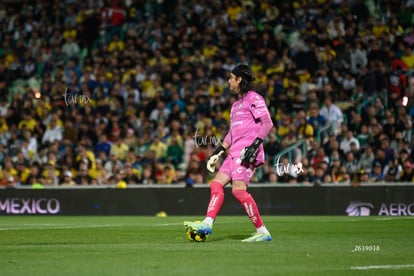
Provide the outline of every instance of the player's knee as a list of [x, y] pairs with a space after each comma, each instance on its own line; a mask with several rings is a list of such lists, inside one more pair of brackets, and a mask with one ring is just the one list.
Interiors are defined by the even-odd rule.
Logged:
[[211, 194], [224, 194], [224, 186], [220, 183], [216, 181], [212, 181], [210, 184], [210, 188]]
[[245, 190], [233, 189], [232, 192], [233, 196], [239, 201], [242, 201], [251, 195]]

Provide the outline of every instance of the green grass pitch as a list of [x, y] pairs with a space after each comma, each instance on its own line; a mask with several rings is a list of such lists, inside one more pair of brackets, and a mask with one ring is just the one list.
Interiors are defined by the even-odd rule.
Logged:
[[197, 220], [201, 217], [183, 217], [171, 216], [163, 218], [155, 217], [111, 216], [106, 217], [26, 216], [1, 216], [0, 221], [0, 275], [173, 275], [351, 275], [414, 275], [414, 218], [406, 217], [286, 216], [264, 216], [264, 220], [273, 237], [272, 242], [256, 243], [241, 243], [240, 240], [250, 235], [254, 229], [246, 216], [220, 216], [214, 226], [213, 233], [205, 243], [188, 242], [185, 236], [183, 224], [183, 220]]

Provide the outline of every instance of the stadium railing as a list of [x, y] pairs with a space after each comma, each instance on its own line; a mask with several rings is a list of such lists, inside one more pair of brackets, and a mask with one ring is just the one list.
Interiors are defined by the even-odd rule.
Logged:
[[321, 145], [325, 142], [323, 138], [324, 138], [328, 137], [329, 133], [333, 133], [334, 131], [334, 124], [335, 123], [331, 122], [330, 123], [321, 128], [318, 128], [316, 134], [316, 139], [320, 146]]
[[[293, 153], [296, 149], [300, 148], [300, 152], [302, 156], [306, 155], [308, 149], [307, 144], [307, 140], [305, 139], [301, 139], [296, 143], [288, 147], [277, 154], [273, 157], [273, 161], [275, 165], [281, 157], [287, 154], [287, 158], [290, 163], [294, 162], [293, 157]], [[317, 141], [320, 145], [324, 142], [323, 139], [324, 137], [328, 137], [328, 134], [333, 132], [334, 128], [334, 126], [333, 122], [330, 122], [330, 123], [323, 127], [318, 129], [316, 133], [315, 137]]]
[[290, 163], [292, 163], [293, 159], [293, 151], [297, 149], [298, 148], [300, 148], [302, 156], [306, 154], [307, 150], [306, 139], [301, 139], [299, 141], [283, 150], [279, 153], [275, 155], [273, 159], [273, 163], [276, 164], [280, 158], [281, 157], [285, 155], [287, 155], [287, 157]]

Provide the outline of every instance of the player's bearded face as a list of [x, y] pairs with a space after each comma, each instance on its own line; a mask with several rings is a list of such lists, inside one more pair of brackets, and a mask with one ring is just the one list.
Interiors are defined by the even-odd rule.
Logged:
[[231, 73], [229, 80], [228, 78], [228, 83], [231, 91], [235, 92], [237, 94], [239, 90], [239, 85], [242, 79], [241, 77], [237, 77], [237, 76]]

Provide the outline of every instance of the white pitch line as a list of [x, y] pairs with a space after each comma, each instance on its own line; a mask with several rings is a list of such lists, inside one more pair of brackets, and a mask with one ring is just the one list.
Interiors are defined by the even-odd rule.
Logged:
[[70, 226], [69, 225], [65, 226], [66, 225], [58, 226], [54, 226], [40, 225], [37, 227], [34, 225], [32, 225], [36, 227], [14, 227], [4, 228], [0, 228], [0, 231], [22, 230], [33, 230], [52, 229], [66, 229], [85, 228], [95, 228], [114, 227], [120, 227], [124, 225], [112, 225], [106, 224], [108, 225], [86, 225], [82, 226], [78, 225]]
[[384, 220], [413, 220], [414, 218], [413, 216], [397, 216], [393, 217], [381, 217], [374, 219], [379, 221]]
[[[184, 224], [181, 222], [177, 222], [175, 223], [168, 223], [146, 224], [133, 224], [135, 225], [127, 224], [123, 225], [117, 224], [113, 224], [81, 225], [69, 225], [61, 224], [63, 225], [55, 224], [22, 224], [18, 226], [12, 227], [0, 227], [0, 231], [24, 230], [28, 230], [55, 229], [64, 229], [93, 228], [116, 227], [160, 227], [179, 226]], [[230, 224], [235, 222], [221, 222], [217, 224]], [[235, 223], [241, 223], [240, 221]]]
[[146, 225], [147, 226], [161, 227], [166, 226], [174, 226], [183, 225], [183, 223], [162, 223], [164, 224], [160, 224]]
[[19, 226], [11, 227], [4, 227], [0, 228], [0, 231], [23, 230], [31, 230], [54, 229], [64, 229], [93, 228], [116, 227], [131, 227], [129, 226], [139, 227], [143, 226], [144, 227], [159, 227], [178, 226], [183, 224], [181, 223], [164, 223], [160, 224], [149, 224], [141, 225], [143, 224], [130, 225], [126, 224], [126, 225], [115, 224], [91, 225], [68, 225], [46, 224], [23, 224]]
[[391, 269], [396, 270], [410, 268], [414, 268], [414, 264], [404, 264], [402, 265], [380, 265], [362, 266], [358, 266], [350, 267], [351, 270], [365, 270], [382, 269]]

